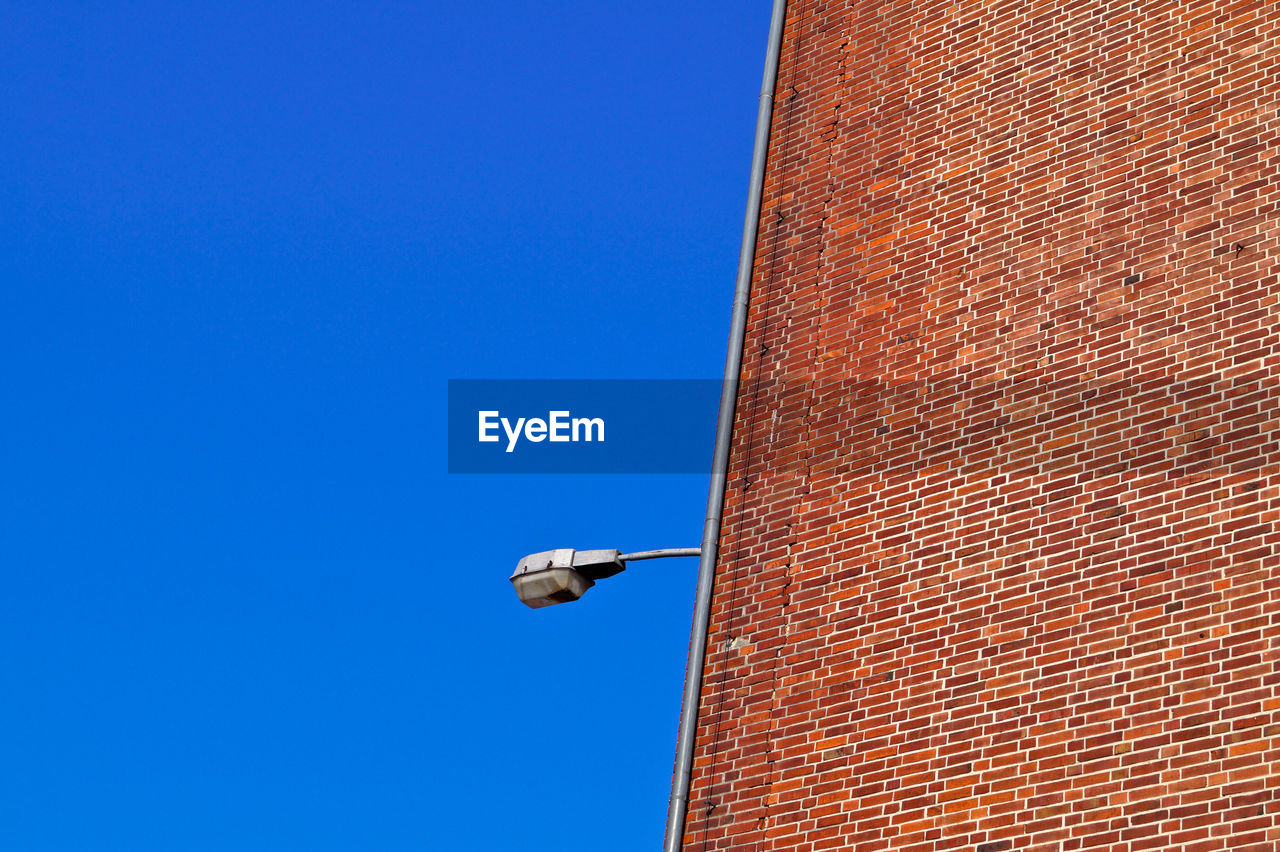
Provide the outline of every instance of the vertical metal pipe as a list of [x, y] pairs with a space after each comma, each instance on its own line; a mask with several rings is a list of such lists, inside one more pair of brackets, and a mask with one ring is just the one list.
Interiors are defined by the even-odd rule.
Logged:
[[731, 324], [700, 557], [694, 613], [665, 839], [664, 852], [680, 852], [688, 805], [698, 713], [709, 626], [712, 593], [743, 350], [749, 297], [759, 224], [765, 170], [787, 0], [774, 0], [758, 113], [746, 211], [731, 318]]

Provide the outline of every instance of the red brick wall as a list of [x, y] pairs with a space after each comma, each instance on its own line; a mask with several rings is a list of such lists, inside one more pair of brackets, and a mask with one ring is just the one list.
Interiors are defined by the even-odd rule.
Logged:
[[1280, 182], [1280, 4], [1234, 0], [947, 2], [792, 0], [788, 11], [700, 715], [685, 849], [1047, 850], [1280, 849], [1280, 388]]

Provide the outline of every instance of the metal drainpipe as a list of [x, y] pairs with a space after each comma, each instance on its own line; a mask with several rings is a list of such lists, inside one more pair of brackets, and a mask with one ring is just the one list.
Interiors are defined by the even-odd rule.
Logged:
[[681, 852], [692, 771], [698, 709], [709, 627], [712, 593], [741, 365], [770, 131], [787, 0], [774, 0], [758, 113], [746, 211], [733, 304], [725, 372], [720, 403], [700, 561], [693, 622], [665, 838], [664, 852]]

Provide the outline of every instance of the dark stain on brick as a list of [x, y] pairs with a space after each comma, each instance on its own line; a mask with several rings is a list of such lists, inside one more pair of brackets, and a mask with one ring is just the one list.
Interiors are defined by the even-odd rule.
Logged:
[[981, 844], [976, 847], [975, 852], [1002, 852], [1011, 849], [1011, 842], [1008, 840], [999, 840]]

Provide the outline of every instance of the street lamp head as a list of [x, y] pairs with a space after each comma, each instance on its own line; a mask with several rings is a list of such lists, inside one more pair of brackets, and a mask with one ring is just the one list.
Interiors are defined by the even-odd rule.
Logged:
[[599, 550], [577, 551], [570, 549], [558, 549], [529, 555], [521, 559], [510, 578], [521, 601], [532, 609], [578, 600], [597, 580], [613, 576], [625, 569], [619, 550]]

